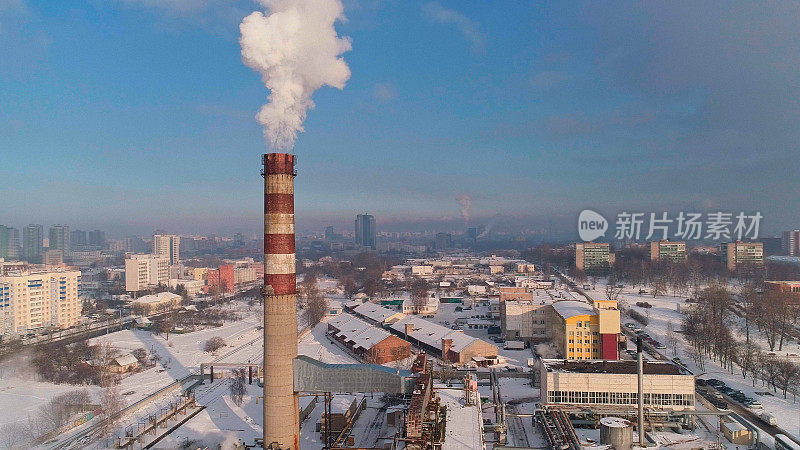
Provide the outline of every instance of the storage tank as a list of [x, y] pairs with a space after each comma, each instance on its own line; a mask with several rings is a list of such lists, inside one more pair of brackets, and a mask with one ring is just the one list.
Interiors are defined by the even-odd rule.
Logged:
[[600, 442], [606, 445], [610, 445], [617, 450], [629, 450], [632, 448], [633, 436], [633, 427], [630, 421], [622, 418], [614, 417], [605, 417], [600, 420]]

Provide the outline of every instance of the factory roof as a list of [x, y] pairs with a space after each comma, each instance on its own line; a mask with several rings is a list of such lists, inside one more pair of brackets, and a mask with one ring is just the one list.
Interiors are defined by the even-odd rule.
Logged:
[[352, 342], [354, 347], [358, 346], [367, 350], [371, 349], [374, 345], [382, 341], [391, 335], [388, 331], [378, 328], [348, 314], [344, 313], [337, 316], [328, 321], [328, 324], [339, 330], [335, 335], [343, 339], [347, 342]]
[[561, 317], [566, 318], [582, 315], [592, 315], [596, 313], [593, 307], [587, 303], [569, 300], [570, 301], [562, 301], [554, 302], [553, 306], [555, 310]]
[[405, 334], [405, 324], [413, 324], [413, 330], [408, 336], [437, 349], [441, 349], [442, 339], [452, 339], [451, 351], [460, 352], [472, 344], [480, 339], [467, 335], [459, 330], [452, 330], [448, 328], [418, 317], [408, 316], [403, 319], [391, 325], [391, 328], [402, 334]]
[[364, 303], [351, 308], [351, 309], [360, 315], [376, 322], [382, 323], [388, 319], [399, 314], [402, 318], [403, 314], [380, 305], [369, 303]]
[[[541, 364], [545, 367], [548, 372], [573, 373], [635, 374], [637, 373], [637, 361], [629, 360], [583, 360], [577, 361], [558, 359], [541, 359]], [[643, 361], [643, 370], [645, 375], [691, 375], [678, 365], [665, 361]]]

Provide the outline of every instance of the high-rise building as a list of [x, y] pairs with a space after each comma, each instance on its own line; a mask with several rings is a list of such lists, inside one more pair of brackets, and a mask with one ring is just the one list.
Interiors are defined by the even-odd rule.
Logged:
[[42, 261], [44, 265], [51, 266], [57, 266], [63, 264], [64, 258], [64, 252], [60, 250], [52, 249], [54, 250], [46, 250], [43, 254]]
[[244, 247], [245, 243], [244, 237], [242, 233], [235, 233], [233, 239], [233, 243], [234, 247]]
[[60, 250], [65, 254], [70, 251], [70, 237], [69, 226], [65, 225], [55, 225], [49, 228], [49, 249], [54, 250]]
[[101, 249], [105, 248], [106, 244], [106, 239], [105, 232], [100, 230], [94, 230], [89, 232], [88, 233], [88, 245], [89, 245], [97, 249]]
[[168, 257], [170, 265], [178, 264], [180, 259], [180, 237], [175, 235], [170, 235], [158, 234], [153, 236], [153, 254], [159, 256]]
[[81, 303], [79, 296], [81, 285], [81, 271], [69, 271], [49, 270], [51, 271], [21, 272], [0, 276], [0, 330], [3, 334], [24, 332], [28, 330], [49, 326], [68, 327], [78, 324], [81, 314]]
[[376, 247], [376, 229], [374, 216], [366, 214], [358, 214], [355, 220], [355, 240], [356, 244], [373, 249], [373, 251]]
[[169, 281], [170, 269], [170, 265], [168, 257], [164, 256], [144, 254], [134, 254], [125, 259], [125, 271], [126, 291], [133, 292], [142, 290], [162, 284], [167, 285]]
[[20, 259], [20, 250], [19, 231], [15, 228], [7, 227], [0, 224], [0, 258], [10, 261]]
[[722, 243], [720, 255], [723, 263], [725, 263], [728, 269], [732, 271], [749, 270], [758, 267], [763, 266], [764, 262], [763, 253], [763, 244], [759, 242], [749, 242], [735, 241], [737, 242], [726, 243]]
[[143, 253], [148, 251], [149, 247], [145, 241], [141, 237], [137, 236], [128, 236], [123, 239], [124, 245], [124, 251], [130, 253]]
[[70, 232], [70, 250], [83, 250], [87, 245], [87, 233], [82, 230], [75, 230]]
[[654, 241], [650, 242], [649, 251], [651, 261], [666, 261], [678, 263], [685, 262], [687, 258], [686, 246], [685, 242], [662, 240], [660, 241]]
[[43, 240], [44, 236], [43, 231], [43, 225], [30, 224], [23, 229], [23, 255], [24, 259], [31, 263], [41, 263], [43, 251]]
[[800, 230], [784, 231], [783, 233], [782, 240], [782, 250], [785, 255], [792, 256], [800, 256]]
[[610, 244], [606, 243], [597, 243], [588, 242], [576, 244], [575, 251], [575, 267], [589, 274], [598, 274], [607, 273], [614, 261], [614, 254], [610, 252]]
[[329, 241], [334, 239], [335, 235], [334, 227], [332, 226], [327, 226], [325, 229], [325, 239]]
[[449, 233], [440, 232], [436, 234], [434, 243], [436, 250], [443, 250], [447, 249], [452, 248], [452, 235]]

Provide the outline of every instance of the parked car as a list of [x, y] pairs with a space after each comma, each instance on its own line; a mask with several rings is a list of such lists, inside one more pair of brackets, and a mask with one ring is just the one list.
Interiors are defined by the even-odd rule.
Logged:
[[635, 329], [636, 327], [636, 325], [632, 323], [628, 322], [630, 323], [626, 323], [625, 326], [626, 327], [630, 329]]
[[777, 425], [777, 421], [776, 419], [773, 415], [766, 413], [761, 413], [759, 416], [760, 419], [766, 423], [773, 426]]

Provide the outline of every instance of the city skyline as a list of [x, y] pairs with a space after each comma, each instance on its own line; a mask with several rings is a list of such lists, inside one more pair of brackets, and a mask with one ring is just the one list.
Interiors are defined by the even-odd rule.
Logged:
[[[346, 22], [335, 25], [340, 35], [350, 37], [355, 49], [343, 55], [353, 74], [342, 91], [324, 87], [313, 95], [316, 103], [294, 148], [302, 175], [297, 180], [298, 228], [319, 229], [330, 223], [344, 226], [357, 211], [370, 210], [380, 227], [454, 229], [461, 215], [460, 195], [472, 197], [472, 217], [487, 220], [498, 214], [543, 227], [550, 221], [572, 223], [581, 209], [657, 211], [697, 210], [762, 211], [767, 235], [796, 227], [792, 213], [798, 206], [796, 107], [800, 90], [793, 79], [800, 7], [784, 2], [767, 12], [741, 1], [724, 10], [710, 5], [643, 5], [604, 9], [588, 3], [561, 9], [556, 4], [518, 5], [499, 10], [483, 4], [466, 9], [457, 2], [378, 3], [345, 3]], [[254, 116], [267, 94], [257, 75], [241, 63], [237, 24], [254, 7], [250, 2], [217, 3], [169, 1], [160, 4], [131, 1], [69, 6], [71, 14], [57, 14], [63, 6], [55, 2], [11, 2], [0, 8], [0, 57], [20, 63], [0, 67], [1, 137], [10, 151], [0, 152], [4, 222], [20, 228], [30, 223], [68, 223], [79, 229], [101, 228], [136, 235], [159, 227], [185, 232], [233, 232], [259, 229], [259, 155], [268, 151]], [[770, 52], [753, 51], [751, 42], [761, 42]], [[688, 182], [675, 182], [680, 173]]]

